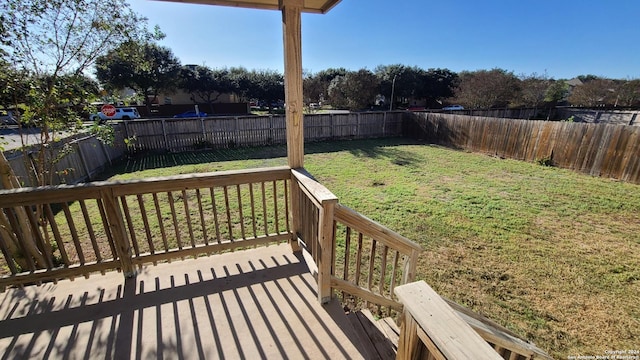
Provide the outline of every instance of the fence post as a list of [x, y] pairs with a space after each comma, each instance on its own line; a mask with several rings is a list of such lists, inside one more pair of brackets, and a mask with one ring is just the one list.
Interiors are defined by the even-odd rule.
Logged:
[[318, 239], [320, 244], [319, 249], [318, 264], [318, 300], [322, 303], [328, 303], [332, 299], [331, 282], [331, 271], [333, 259], [334, 227], [334, 215], [337, 199], [327, 200], [322, 202], [322, 207], [319, 212], [319, 217], [320, 223], [318, 229]]
[[334, 140], [334, 117], [333, 113], [330, 113], [329, 124], [329, 131], [330, 139]]
[[109, 165], [113, 165], [112, 160], [104, 142], [103, 142], [99, 140], [99, 142], [103, 151], [104, 154], [109, 164]]
[[85, 157], [82, 151], [82, 149], [80, 141], [76, 141], [78, 155], [80, 158], [82, 164], [86, 173], [86, 179], [89, 180], [91, 179], [91, 172], [88, 165]]
[[161, 122], [163, 135], [165, 147], [166, 150], [170, 150], [169, 148], [169, 144], [168, 142], [166, 129], [165, 124], [165, 119], [162, 119]]
[[382, 137], [386, 137], [386, 121], [387, 113], [386, 110], [383, 114], [382, 134]]
[[114, 193], [112, 188], [106, 188], [100, 192], [104, 205], [110, 232], [111, 232], [114, 243], [114, 246], [121, 265], [124, 276], [128, 278], [135, 276], [135, 269], [132, 260], [131, 248], [127, 234], [125, 229], [125, 225], [121, 210], [116, 196]]
[[204, 122], [204, 118], [202, 117], [199, 119], [201, 120], [201, 124], [203, 139], [203, 141], [206, 141], [206, 132]]

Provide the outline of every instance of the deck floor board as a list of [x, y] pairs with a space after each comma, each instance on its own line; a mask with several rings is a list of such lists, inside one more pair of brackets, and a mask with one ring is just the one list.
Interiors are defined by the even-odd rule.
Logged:
[[353, 341], [353, 329], [336, 301], [325, 305], [318, 304], [315, 281], [304, 261], [293, 253], [287, 244], [143, 267], [136, 277], [125, 281], [121, 273], [114, 272], [80, 279], [7, 290], [0, 295], [0, 349], [4, 350], [2, 359], [28, 358], [111, 359], [305, 359], [351, 359], [364, 358], [360, 343]]

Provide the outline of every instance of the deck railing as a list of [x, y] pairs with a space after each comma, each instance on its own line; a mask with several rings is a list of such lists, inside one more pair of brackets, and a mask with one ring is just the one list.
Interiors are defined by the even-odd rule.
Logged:
[[[342, 295], [342, 300], [352, 306], [373, 305], [382, 308], [399, 310], [403, 307], [395, 298], [393, 288], [413, 280], [420, 246], [350, 209], [339, 204], [336, 196], [316, 181], [305, 169], [274, 168], [185, 175], [149, 179], [9, 190], [2, 190], [0, 194], [0, 249], [2, 253], [0, 287], [68, 278], [117, 269], [130, 276], [142, 264], [207, 254], [289, 240], [300, 238], [311, 255], [318, 274], [318, 296], [320, 301], [328, 301], [336, 290]], [[298, 212], [289, 217], [290, 207], [294, 202]]]
[[421, 246], [347, 207], [338, 203], [337, 197], [311, 177], [305, 170], [292, 170], [292, 182], [297, 190], [294, 198], [299, 202], [300, 214], [296, 217], [301, 223], [298, 234], [318, 267], [319, 299], [324, 302], [331, 297], [333, 290], [341, 294], [343, 304], [352, 309], [375, 306], [379, 312], [401, 311], [403, 305], [398, 302], [394, 292], [395, 286], [414, 281], [418, 255], [422, 250]]
[[93, 272], [119, 269], [128, 274], [135, 272], [135, 266], [147, 263], [213, 253], [291, 239], [288, 191], [290, 172], [288, 167], [183, 175], [170, 177], [116, 182], [100, 182], [80, 185], [4, 190], [0, 192], [0, 248], [3, 256], [0, 260], [0, 268], [4, 268], [0, 282], [0, 287], [87, 275]]
[[336, 238], [334, 242], [334, 269], [331, 279], [331, 287], [342, 293], [343, 303], [348, 304], [353, 308], [359, 307], [359, 302], [364, 301], [364, 307], [376, 306], [378, 314], [385, 313], [390, 316], [391, 310], [402, 311], [403, 305], [397, 300], [394, 290], [396, 286], [412, 282], [415, 278], [418, 255], [422, 250], [421, 246], [357, 212], [345, 206], [338, 204], [335, 209], [334, 232]]

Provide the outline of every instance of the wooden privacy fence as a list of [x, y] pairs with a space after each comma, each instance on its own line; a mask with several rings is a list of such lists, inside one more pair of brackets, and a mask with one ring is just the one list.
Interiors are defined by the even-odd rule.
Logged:
[[[116, 125], [113, 145], [107, 145], [92, 135], [81, 134], [51, 144], [51, 150], [47, 150], [55, 157], [65, 146], [69, 153], [52, 163], [51, 173], [53, 173], [51, 185], [66, 184], [72, 184], [92, 180], [107, 167], [117, 162], [126, 152], [123, 135]], [[36, 162], [40, 148], [37, 144], [24, 149], [10, 150], [5, 152], [5, 156], [22, 185], [26, 187], [38, 185], [37, 178], [42, 174], [37, 174]]]
[[[181, 119], [141, 119], [123, 122], [125, 136], [132, 140], [132, 149], [140, 151], [187, 151], [208, 148], [231, 148], [239, 146], [259, 146], [286, 143], [286, 124], [284, 116], [245, 116], [243, 117], [216, 117]], [[369, 113], [321, 114], [304, 115], [304, 129], [305, 141], [352, 139], [379, 137], [400, 136], [402, 132], [402, 112], [373, 112]]]
[[539, 121], [530, 121], [428, 113], [407, 113], [404, 136], [424, 139], [436, 143], [501, 157], [527, 161], [538, 161], [592, 175], [617, 179], [640, 184], [640, 127], [631, 126]]

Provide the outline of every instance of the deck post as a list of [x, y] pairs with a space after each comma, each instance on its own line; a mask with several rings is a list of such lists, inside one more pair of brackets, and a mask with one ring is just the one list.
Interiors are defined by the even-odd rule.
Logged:
[[[285, 114], [286, 120], [286, 133], [288, 166], [293, 169], [303, 167], [304, 149], [303, 118], [303, 89], [302, 66], [301, 35], [301, 18], [302, 0], [280, 0], [279, 4], [282, 14], [284, 53]], [[297, 240], [297, 235], [300, 229], [299, 219], [300, 213], [300, 202], [298, 198], [298, 188], [295, 181], [290, 181], [291, 202], [292, 236], [290, 243], [294, 251], [300, 250]]]
[[304, 149], [303, 145], [304, 141], [303, 126], [303, 88], [301, 38], [301, 13], [303, 2], [302, 0], [281, 0], [279, 3], [282, 13], [284, 52], [284, 64], [285, 106], [288, 165], [292, 168], [303, 168]]
[[331, 270], [333, 262], [334, 236], [334, 213], [337, 200], [328, 200], [322, 202], [322, 207], [319, 214], [318, 239], [319, 243], [318, 268], [317, 283], [318, 281], [318, 300], [322, 303], [328, 303], [332, 299], [331, 282]]

